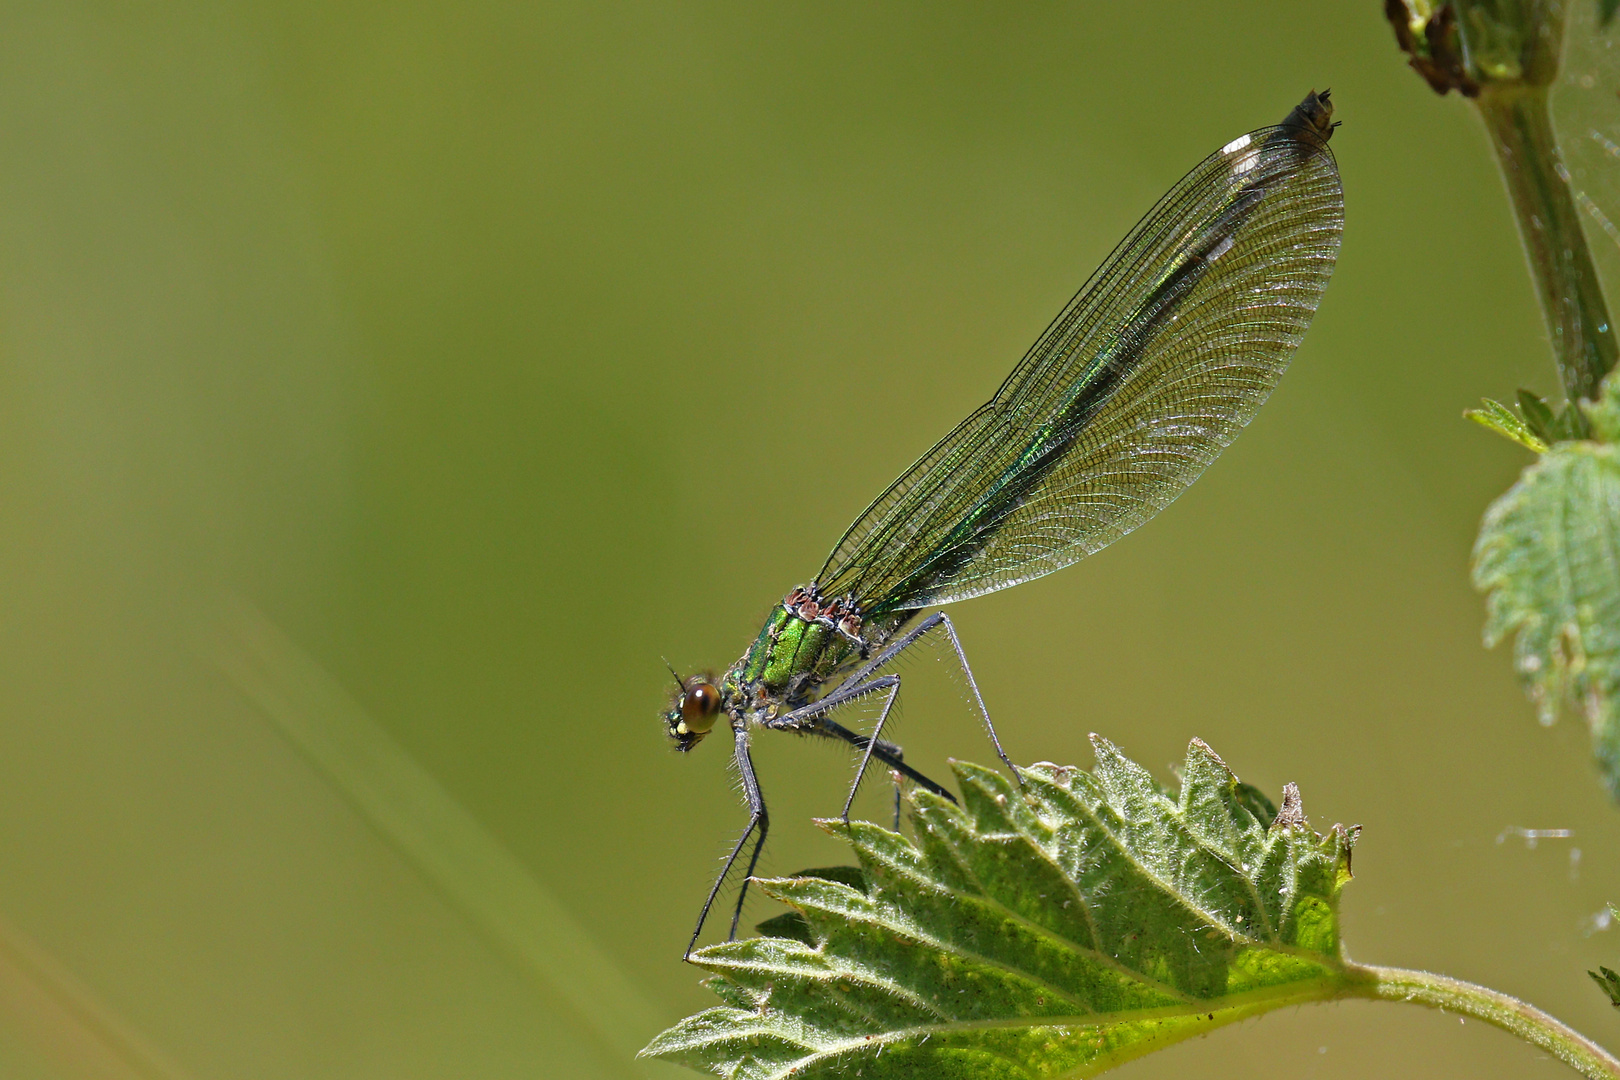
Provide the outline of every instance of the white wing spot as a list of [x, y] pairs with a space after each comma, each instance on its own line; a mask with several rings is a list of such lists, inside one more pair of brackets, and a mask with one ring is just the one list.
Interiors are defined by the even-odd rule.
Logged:
[[1250, 144], [1251, 138], [1249, 134], [1244, 134], [1225, 145], [1222, 149], [1222, 153], [1233, 153], [1243, 149]]

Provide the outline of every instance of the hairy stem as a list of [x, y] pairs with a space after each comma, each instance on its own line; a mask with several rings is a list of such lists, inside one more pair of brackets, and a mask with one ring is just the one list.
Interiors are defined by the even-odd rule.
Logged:
[[1560, 160], [1550, 118], [1547, 87], [1520, 84], [1485, 85], [1475, 101], [1493, 141], [1530, 265], [1565, 392], [1569, 400], [1595, 399], [1599, 382], [1615, 365], [1618, 351], [1600, 285], [1579, 221], [1566, 170]]
[[1347, 988], [1351, 995], [1372, 999], [1410, 1002], [1471, 1016], [1508, 1032], [1552, 1054], [1589, 1078], [1620, 1078], [1620, 1060], [1595, 1043], [1539, 1009], [1506, 994], [1463, 981], [1424, 972], [1376, 966], [1350, 964], [1346, 966]]

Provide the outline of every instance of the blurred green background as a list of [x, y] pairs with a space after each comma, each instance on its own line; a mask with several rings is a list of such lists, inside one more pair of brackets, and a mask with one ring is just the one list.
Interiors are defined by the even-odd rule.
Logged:
[[[1480, 515], [1528, 456], [1459, 418], [1480, 396], [1556, 387], [1539, 315], [1484, 134], [1462, 101], [1437, 99], [1404, 66], [1377, 4], [990, 5], [3, 2], [0, 17], [0, 1073], [8, 1077], [623, 1077], [680, 1074], [627, 1059], [657, 1028], [713, 1001], [678, 957], [717, 860], [743, 823], [723, 737], [676, 758], [656, 717], [677, 668], [724, 667], [882, 485], [988, 394], [1095, 264], [1181, 172], [1237, 134], [1279, 119], [1310, 87], [1333, 87], [1348, 220], [1337, 275], [1292, 371], [1246, 435], [1162, 518], [1075, 569], [952, 610], [1014, 759], [1088, 763], [1093, 729], [1166, 777], [1194, 735], [1271, 793], [1296, 780], [1315, 824], [1363, 823], [1344, 927], [1356, 959], [1439, 970], [1523, 996], [1603, 1041], [1620, 1021], [1583, 971], [1620, 960], [1620, 937], [1595, 916], [1620, 893], [1620, 818], [1593, 776], [1579, 722], [1539, 728], [1502, 652], [1483, 652], [1467, 557]], [[1436, 1013], [1359, 1003], [1275, 1015], [1131, 1064], [1120, 1076], [1562, 1076], [1561, 1067], [1504, 1035]], [[765, 873], [841, 860], [807, 819], [838, 810], [851, 764], [837, 749], [778, 736], [758, 751], [774, 824]], [[914, 664], [900, 735], [924, 771], [993, 755], [947, 676]], [[1531, 847], [1506, 828], [1572, 829]]]

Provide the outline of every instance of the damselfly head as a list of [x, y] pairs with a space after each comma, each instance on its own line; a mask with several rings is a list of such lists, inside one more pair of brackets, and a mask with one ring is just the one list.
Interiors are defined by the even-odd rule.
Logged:
[[680, 688], [672, 707], [664, 716], [669, 735], [675, 742], [675, 748], [682, 752], [689, 751], [712, 730], [721, 707], [721, 693], [707, 675], [699, 675], [678, 681]]

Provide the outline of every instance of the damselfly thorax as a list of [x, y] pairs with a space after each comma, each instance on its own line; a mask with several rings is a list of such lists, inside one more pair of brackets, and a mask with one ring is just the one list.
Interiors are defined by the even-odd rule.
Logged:
[[[682, 699], [695, 692], [693, 710], [674, 709], [665, 717], [678, 750], [688, 751], [713, 728], [708, 718], [719, 712], [735, 726], [749, 724], [769, 725], [815, 701], [827, 684], [867, 660], [893, 633], [899, 623], [893, 619], [865, 624], [852, 597], [824, 599], [814, 583], [793, 589], [771, 611], [750, 649], [719, 679], [718, 687], [701, 676], [683, 682]], [[683, 714], [689, 710], [699, 714], [689, 718]]]

